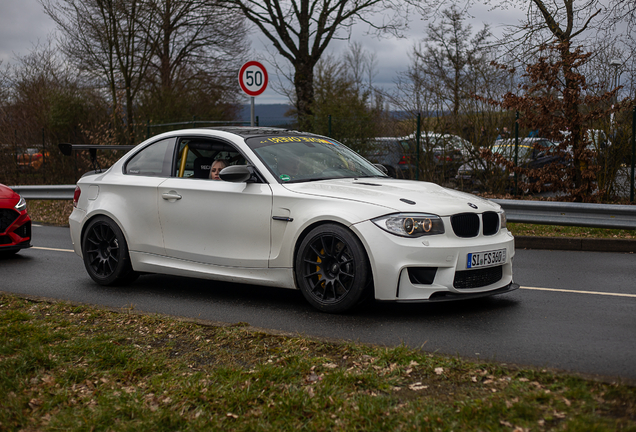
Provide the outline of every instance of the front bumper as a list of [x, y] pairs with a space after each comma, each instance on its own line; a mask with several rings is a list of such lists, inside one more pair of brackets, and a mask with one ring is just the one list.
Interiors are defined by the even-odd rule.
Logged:
[[0, 252], [8, 252], [15, 251], [31, 247], [32, 229], [32, 222], [25, 210], [7, 227], [5, 231], [0, 233]]
[[0, 245], [0, 253], [5, 252], [12, 252], [32, 247], [32, 246], [29, 239], [20, 243], [15, 244], [6, 246], [4, 245]]
[[470, 294], [439, 291], [433, 294], [427, 299], [420, 300], [416, 299], [398, 299], [393, 302], [406, 303], [420, 303], [441, 302], [463, 300], [479, 298], [508, 293], [518, 289], [519, 285], [511, 282], [510, 284], [502, 288], [478, 293], [472, 293]]
[[[384, 301], [440, 301], [480, 297], [514, 290], [512, 264], [515, 252], [513, 236], [506, 229], [500, 230], [497, 234], [489, 236], [479, 235], [473, 238], [458, 238], [450, 228], [450, 221], [443, 218], [446, 229], [446, 234], [416, 238], [405, 238], [393, 235], [382, 230], [370, 221], [363, 222], [352, 226], [365, 246], [372, 269], [376, 300]], [[496, 278], [488, 279], [484, 282], [462, 287], [456, 282], [458, 275], [463, 275], [476, 270], [468, 269], [466, 259], [468, 254], [506, 249], [506, 261], [498, 266], [487, 267], [499, 273]], [[412, 276], [413, 269], [434, 269], [434, 278], [420, 282]]]

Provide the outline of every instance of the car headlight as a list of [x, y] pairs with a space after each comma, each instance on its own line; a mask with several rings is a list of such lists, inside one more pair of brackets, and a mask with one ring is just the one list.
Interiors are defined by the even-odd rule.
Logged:
[[18, 211], [22, 212], [25, 208], [26, 210], [26, 203], [25, 199], [21, 196], [19, 201], [15, 206], [14, 208]]
[[443, 222], [439, 216], [430, 214], [408, 213], [410, 214], [396, 214], [384, 216], [378, 218], [372, 219], [372, 222], [382, 229], [390, 233], [401, 236], [414, 238], [429, 235], [443, 234], [445, 232]]
[[507, 219], [505, 211], [502, 210], [499, 214], [500, 214], [500, 229], [507, 228]]

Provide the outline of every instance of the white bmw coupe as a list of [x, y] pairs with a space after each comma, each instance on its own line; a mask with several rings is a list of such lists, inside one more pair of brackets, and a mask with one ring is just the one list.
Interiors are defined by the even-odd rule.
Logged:
[[297, 289], [318, 310], [333, 313], [344, 312], [368, 297], [383, 301], [414, 302], [466, 299], [508, 292], [519, 287], [513, 281], [514, 238], [507, 229], [505, 213], [496, 203], [429, 183], [389, 178], [380, 169], [337, 141], [322, 136], [275, 128], [226, 127], [179, 130], [159, 135], [139, 144], [106, 171], [84, 175], [78, 182], [69, 224], [75, 251], [83, 260], [88, 273], [95, 282], [106, 285], [130, 283], [141, 273], [157, 273]]

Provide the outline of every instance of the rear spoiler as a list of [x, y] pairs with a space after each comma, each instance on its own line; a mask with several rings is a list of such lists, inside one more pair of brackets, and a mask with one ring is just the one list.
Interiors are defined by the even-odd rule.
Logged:
[[94, 171], [101, 172], [101, 167], [99, 167], [97, 160], [97, 150], [121, 150], [128, 151], [137, 146], [135, 145], [101, 145], [81, 144], [60, 143], [58, 146], [63, 155], [70, 156], [74, 150], [78, 151], [83, 150], [88, 150], [90, 154], [91, 162]]

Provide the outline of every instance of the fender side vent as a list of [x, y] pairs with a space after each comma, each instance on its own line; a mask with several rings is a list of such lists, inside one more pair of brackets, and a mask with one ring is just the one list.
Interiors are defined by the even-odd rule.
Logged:
[[432, 285], [437, 271], [437, 267], [409, 267], [408, 270], [409, 278], [411, 283], [413, 284]]

